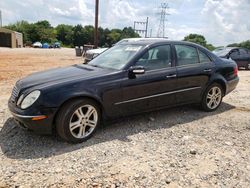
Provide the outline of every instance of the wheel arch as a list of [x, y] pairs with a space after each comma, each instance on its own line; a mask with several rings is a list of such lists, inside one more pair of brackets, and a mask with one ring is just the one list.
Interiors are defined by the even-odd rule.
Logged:
[[77, 100], [82, 99], [82, 100], [86, 99], [94, 101], [100, 108], [101, 113], [102, 117], [104, 114], [104, 110], [103, 105], [101, 101], [101, 100], [96, 97], [85, 94], [84, 95], [72, 96], [68, 98], [62, 103], [61, 103], [56, 112], [53, 119], [52, 126], [53, 131], [55, 134], [56, 129], [55, 131], [56, 125], [56, 119], [59, 112], [62, 107], [67, 104], [74, 100]]
[[224, 96], [226, 95], [227, 87], [225, 78], [222, 76], [217, 74], [216, 76], [215, 74], [215, 76], [211, 78], [206, 87], [204, 91], [203, 90], [203, 94], [209, 86], [215, 83], [219, 84], [219, 86], [220, 84], [223, 90], [223, 96]]
[[214, 80], [211, 84], [216, 83], [222, 86], [223, 92], [223, 96], [225, 96], [226, 92], [227, 89], [226, 84], [223, 80], [219, 79]]

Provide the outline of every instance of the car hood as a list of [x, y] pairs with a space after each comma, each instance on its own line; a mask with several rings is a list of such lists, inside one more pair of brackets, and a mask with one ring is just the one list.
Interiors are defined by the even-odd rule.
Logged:
[[41, 86], [46, 87], [46, 86], [68, 82], [76, 80], [86, 80], [91, 78], [103, 76], [109, 74], [115, 70], [108, 69], [104, 69], [96, 67], [91, 67], [93, 66], [78, 64], [80, 65], [73, 65], [68, 67], [60, 68], [53, 69], [45, 71], [32, 74], [22, 79], [17, 82], [17, 86], [21, 89], [33, 87], [41, 85]]

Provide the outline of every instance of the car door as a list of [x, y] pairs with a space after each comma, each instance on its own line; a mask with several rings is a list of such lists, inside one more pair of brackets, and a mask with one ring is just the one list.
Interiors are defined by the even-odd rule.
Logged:
[[245, 66], [242, 64], [242, 60], [243, 60], [241, 56], [240, 51], [239, 49], [234, 49], [230, 52], [229, 57], [236, 62], [239, 67]]
[[239, 67], [248, 67], [249, 60], [249, 56], [247, 50], [246, 50], [242, 48], [240, 48], [237, 55], [237, 63]]
[[150, 49], [145, 53], [141, 57], [133, 66], [144, 66], [146, 73], [141, 75], [136, 75], [136, 78], [132, 79], [128, 78], [128, 77], [123, 80], [121, 84], [122, 90], [122, 100], [115, 105], [119, 105], [121, 110], [124, 115], [131, 114], [152, 109], [159, 108], [172, 105], [176, 102], [174, 91], [176, 86], [176, 69], [173, 65], [172, 56], [172, 50], [170, 45], [162, 45]]
[[175, 45], [177, 65], [177, 77], [178, 77], [177, 81], [178, 89], [177, 87], [178, 92], [176, 94], [176, 99], [178, 104], [183, 104], [193, 102], [198, 102], [201, 100], [202, 92], [204, 88], [207, 84], [211, 75], [214, 70], [214, 65], [209, 57], [205, 52], [201, 50], [194, 46], [188, 45], [179, 44]]

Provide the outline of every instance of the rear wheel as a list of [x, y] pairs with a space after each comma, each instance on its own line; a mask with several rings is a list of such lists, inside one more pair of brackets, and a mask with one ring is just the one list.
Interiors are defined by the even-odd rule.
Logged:
[[250, 70], [250, 61], [246, 66], [245, 68], [246, 70]]
[[75, 143], [79, 143], [85, 141], [91, 137], [94, 133], [98, 127], [100, 123], [100, 109], [98, 105], [93, 101], [88, 99], [84, 99], [82, 100], [74, 100], [64, 105], [59, 112], [57, 116], [56, 123], [56, 127], [58, 135], [64, 140], [70, 142]]
[[215, 83], [211, 85], [210, 85], [205, 92], [203, 97], [201, 105], [203, 110], [208, 111], [208, 112], [215, 111], [220, 105], [222, 101], [223, 95], [223, 91], [221, 85]]

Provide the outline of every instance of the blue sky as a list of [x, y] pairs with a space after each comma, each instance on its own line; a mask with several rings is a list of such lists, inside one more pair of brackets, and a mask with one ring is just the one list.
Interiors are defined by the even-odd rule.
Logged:
[[[250, 0], [168, 0], [170, 16], [168, 16], [168, 21], [166, 25], [166, 31], [165, 35], [174, 40], [180, 40], [190, 33], [196, 33], [204, 35], [208, 42], [218, 46], [236, 42], [240, 42], [246, 40], [250, 40]], [[39, 20], [49, 20], [51, 24], [55, 26], [60, 23], [73, 25], [80, 24], [85, 25], [94, 23], [94, 10], [95, 0], [35, 0], [25, 0], [21, 1], [15, 0], [0, 0], [0, 10], [2, 11], [3, 23], [5, 25], [21, 20], [26, 20], [31, 22], [35, 22]], [[149, 30], [152, 29], [153, 37], [157, 34], [159, 23], [159, 5], [166, 1], [158, 0], [100, 0], [100, 26], [111, 28], [121, 28], [129, 26], [133, 26], [134, 21], [145, 21], [147, 16], [149, 17]]]

